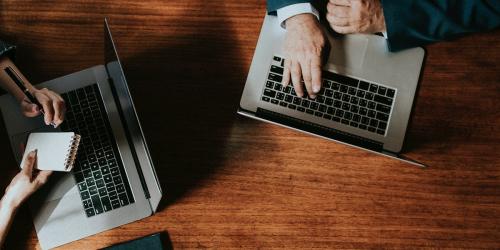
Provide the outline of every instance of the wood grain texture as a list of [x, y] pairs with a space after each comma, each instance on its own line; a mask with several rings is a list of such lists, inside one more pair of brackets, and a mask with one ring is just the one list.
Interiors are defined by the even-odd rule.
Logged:
[[[168, 234], [173, 248], [406, 248], [500, 248], [500, 31], [472, 36], [429, 46], [411, 124], [405, 146], [406, 156], [426, 163], [430, 168], [421, 169], [373, 154], [278, 127], [236, 116], [236, 111], [265, 13], [265, 1], [196, 1], [133, 1], [127, 0], [105, 1], [7, 1], [0, 2], [0, 37], [18, 44], [17, 64], [33, 82], [41, 82], [102, 63], [103, 18], [108, 17], [165, 194], [160, 211], [153, 216], [67, 245], [60, 249], [96, 249], [156, 232]], [[7, 249], [39, 249], [29, 213], [24, 207], [18, 214], [6, 245]], [[1, 166], [5, 173], [0, 180], [4, 188], [16, 171], [3, 122], [0, 127]]]

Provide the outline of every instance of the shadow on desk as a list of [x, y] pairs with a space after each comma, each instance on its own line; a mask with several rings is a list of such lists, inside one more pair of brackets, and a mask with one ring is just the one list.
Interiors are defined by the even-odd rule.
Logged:
[[[180, 199], [187, 193], [203, 183], [219, 166], [223, 165], [226, 142], [232, 127], [247, 72], [242, 66], [244, 62], [238, 61], [240, 53], [236, 39], [230, 34], [236, 34], [224, 13], [217, 13], [217, 17], [212, 17], [204, 23], [193, 23], [188, 20], [176, 20], [175, 31], [164, 30], [162, 38], [155, 37], [154, 30], [143, 39], [153, 36], [155, 41], [161, 40], [161, 44], [148, 44], [146, 50], [139, 54], [123, 60], [129, 79], [129, 84], [148, 142], [157, 173], [164, 193], [164, 198], [160, 204], [160, 210]], [[214, 7], [206, 6], [202, 9], [211, 9]], [[211, 5], [208, 1], [202, 5]], [[118, 49], [120, 49], [120, 43], [118, 38]]]

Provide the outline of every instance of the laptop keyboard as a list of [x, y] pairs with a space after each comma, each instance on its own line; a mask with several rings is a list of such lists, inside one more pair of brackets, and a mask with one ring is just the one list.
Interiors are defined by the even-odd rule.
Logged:
[[62, 94], [67, 109], [65, 122], [61, 125], [62, 131], [71, 131], [81, 135], [81, 141], [78, 150], [76, 161], [72, 172], [78, 187], [86, 215], [90, 217], [106, 212], [134, 203], [134, 201], [121, 159], [118, 152], [97, 83], [89, 86], [75, 90]]
[[369, 83], [364, 81], [327, 71], [323, 71], [322, 75], [323, 79], [322, 89], [314, 100], [308, 97], [302, 98], [297, 96], [291, 84], [284, 88], [281, 83], [282, 79], [284, 59], [278, 56], [274, 56], [263, 91], [261, 98], [262, 101], [294, 110], [313, 116], [319, 117], [363, 130], [382, 135], [386, 134], [387, 126], [393, 105], [393, 101], [397, 91], [393, 88], [374, 83]]

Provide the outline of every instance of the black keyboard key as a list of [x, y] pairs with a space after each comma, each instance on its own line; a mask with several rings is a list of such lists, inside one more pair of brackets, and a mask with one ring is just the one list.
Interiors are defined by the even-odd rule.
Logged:
[[371, 120], [365, 116], [364, 115], [361, 119], [361, 123], [365, 125], [368, 125], [369, 124], [369, 120]]
[[353, 95], [357, 94], [356, 93], [356, 88], [350, 87], [349, 86], [348, 93], [348, 94]]
[[379, 95], [375, 95], [374, 100], [374, 101], [390, 106], [392, 105], [392, 101], [394, 101], [392, 99], [384, 96]]
[[292, 104], [288, 104], [288, 108], [296, 110], [295, 109], [298, 107], [296, 105]]
[[297, 110], [301, 112], [305, 112], [306, 109], [303, 107], [297, 107]]
[[335, 92], [333, 97], [335, 98], [333, 99], [340, 100], [341, 100], [342, 94], [339, 92]]
[[393, 98], [395, 94], [395, 90], [394, 89], [390, 89], [390, 87], [387, 91], [386, 96], [392, 98]]
[[344, 111], [339, 109], [337, 109], [335, 115], [337, 117], [343, 117], [344, 113]]
[[282, 79], [282, 76], [277, 74], [271, 73], [269, 73], [268, 78], [268, 79], [276, 82], [281, 83]]
[[96, 195], [98, 191], [96, 186], [91, 186], [90, 188], [89, 186], [89, 191], [90, 195]]
[[314, 111], [310, 109], [307, 109], [306, 112], [308, 114], [314, 114]]
[[318, 110], [321, 112], [326, 112], [327, 106], [322, 104], [320, 105]]
[[113, 209], [119, 208], [121, 206], [119, 200], [117, 199], [113, 200], [112, 199], [111, 204]]
[[329, 114], [333, 115], [335, 113], [335, 109], [331, 107], [328, 107], [327, 112]]
[[302, 104], [301, 103], [301, 99], [298, 97], [294, 97], [293, 102], [293, 104], [298, 105]]
[[347, 93], [348, 91], [348, 86], [344, 85], [341, 85], [340, 90], [341, 93]]
[[335, 116], [332, 118], [332, 121], [339, 122], [340, 124], [341, 119], [339, 117]]
[[90, 187], [95, 185], [95, 183], [94, 179], [90, 178], [86, 179], [87, 186]]
[[325, 96], [330, 97], [332, 97], [334, 93], [334, 91], [330, 89], [327, 89], [325, 92]]
[[281, 60], [281, 58], [277, 56], [275, 56], [274, 55], [273, 60], [280, 62]]
[[342, 99], [342, 101], [347, 102], [349, 102], [350, 98], [350, 95], [346, 94], [343, 94]]
[[102, 173], [101, 175], [100, 171], [96, 171], [94, 172], [93, 173], [93, 177], [96, 179], [100, 179], [102, 177]]
[[369, 91], [373, 93], [377, 93], [378, 87], [377, 85], [373, 84], [371, 84], [369, 90]]
[[283, 90], [285, 93], [290, 94], [292, 89], [292, 87], [288, 86], [286, 86]]
[[376, 128], [378, 125], [378, 121], [374, 119], [371, 119], [369, 125]]
[[271, 88], [271, 90], [274, 86], [274, 83], [270, 81], [267, 81], [266, 84], [266, 88]]
[[305, 100], [305, 98], [302, 102], [301, 106], [307, 108], [309, 108], [310, 102], [309, 100]]
[[276, 96], [276, 100], [277, 99], [281, 101], [284, 100], [285, 94], [280, 92], [278, 92]]
[[368, 106], [369, 109], [375, 109], [376, 105], [376, 103], [372, 101], [369, 101], [367, 106]]
[[354, 96], [352, 97], [351, 98], [350, 103], [356, 105], [358, 104], [359, 100], [359, 98]]
[[359, 123], [361, 119], [361, 116], [357, 114], [354, 114], [353, 117], [352, 121], [353, 120], [355, 122]]
[[95, 215], [94, 209], [92, 208], [87, 209], [85, 210], [87, 217], [90, 217]]
[[385, 105], [379, 104], [376, 105], [376, 110], [381, 112], [384, 113], [389, 114], [390, 112], [390, 107]]
[[317, 96], [316, 101], [321, 104], [323, 104], [325, 100], [325, 97], [320, 95], [321, 96]]
[[88, 191], [84, 191], [80, 193], [82, 200], [86, 200], [86, 199], [90, 198], [90, 195]]
[[369, 110], [368, 113], [368, 117], [373, 118], [375, 118], [376, 114], [376, 112], [372, 110]]
[[85, 169], [87, 170], [82, 170], [82, 172], [85, 178], [90, 178], [92, 175], [92, 171], [89, 169]]
[[277, 104], [275, 105], [279, 104], [279, 101], [275, 99], [271, 99], [271, 103], [273, 104]]
[[92, 204], [90, 200], [87, 199], [91, 197], [89, 196], [88, 198], [83, 201], [84, 209], [87, 209], [92, 207]]
[[104, 187], [105, 185], [104, 181], [103, 179], [99, 179], [95, 181], [97, 187], [100, 188]]
[[344, 117], [345, 119], [350, 120], [351, 120], [353, 114], [350, 112], [345, 112]]
[[332, 72], [327, 71], [323, 71], [323, 76], [329, 80], [334, 80], [332, 81], [348, 85], [349, 86], [357, 88], [359, 80], [342, 75], [337, 74]]
[[385, 134], [385, 131], [380, 129], [379, 130], [378, 128], [377, 133], [383, 135]]
[[285, 102], [292, 103], [293, 99], [293, 96], [289, 95], [286, 95], [285, 100]]
[[274, 73], [280, 74], [281, 75], [283, 74], [284, 68], [273, 65], [272, 64], [270, 71]]
[[369, 89], [369, 83], [362, 81], [360, 81], [359, 86], [360, 89], [367, 90]]
[[340, 87], [340, 84], [339, 83], [333, 82], [332, 85], [332, 89], [338, 91]]
[[334, 101], [334, 105], [332, 105], [336, 108], [341, 108], [342, 104], [342, 102], [340, 101], [336, 101], [338, 100]]
[[325, 104], [329, 106], [333, 105], [333, 99], [329, 98], [326, 98], [325, 103]]
[[310, 106], [311, 109], [313, 110], [317, 110], [319, 106], [318, 103], [312, 102]]
[[358, 127], [359, 124], [355, 122], [352, 121], [348, 124], [353, 127]]
[[342, 104], [342, 109], [346, 111], [349, 111], [350, 109], [350, 104], [349, 104], [345, 102]]
[[274, 98], [276, 95], [276, 91], [269, 89], [266, 88], [264, 91], [264, 95], [268, 97]]
[[387, 123], [382, 121], [380, 121], [378, 127], [380, 129], [385, 130], [387, 127]]
[[362, 99], [359, 101], [359, 105], [362, 107], [366, 107], [368, 102], [366, 101], [368, 100]]
[[105, 212], [112, 210], [112, 207], [111, 202], [107, 196], [101, 198], [102, 205], [104, 209], [104, 211], [107, 211]]
[[121, 184], [120, 185], [116, 185], [116, 189], [118, 193], [125, 192], [124, 186]]
[[269, 102], [270, 102], [270, 98], [265, 96], [262, 96], [261, 100], [262, 98], [262, 101]]
[[365, 99], [369, 100], [373, 100], [374, 94], [370, 92], [367, 92], [365, 95]]
[[376, 118], [383, 121], [387, 122], [389, 118], [390, 117], [386, 114], [379, 112], [377, 112]]
[[341, 123], [348, 125], [349, 125], [349, 121], [345, 119], [343, 119], [342, 118]]
[[118, 198], [120, 202], [121, 206], [124, 206], [129, 204], [129, 201], [125, 193], [122, 193], [118, 195]]
[[362, 98], [365, 96], [365, 91], [361, 90], [358, 90], [356, 96]]
[[359, 109], [359, 107], [354, 105], [351, 105], [351, 107], [350, 111], [354, 113], [358, 113]]
[[91, 197], [91, 198], [95, 211], [96, 214], [99, 214], [104, 212], [101, 201], [98, 195], [94, 195], [92, 196]]
[[386, 93], [387, 88], [382, 86], [379, 86], [378, 93], [380, 95], [385, 95]]
[[362, 124], [359, 124], [358, 128], [365, 130], [367, 129], [367, 126]]
[[324, 113], [323, 118], [330, 120], [332, 117], [331, 115], [325, 114]]

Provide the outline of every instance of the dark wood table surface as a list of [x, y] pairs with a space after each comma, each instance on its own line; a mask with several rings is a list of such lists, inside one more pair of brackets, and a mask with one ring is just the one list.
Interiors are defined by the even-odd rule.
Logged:
[[[406, 156], [425, 163], [430, 167], [423, 169], [350, 147], [235, 115], [265, 13], [265, 0], [243, 1], [128, 1], [20, 1], [8, 0], [0, 2], [0, 38], [18, 44], [17, 64], [34, 84], [102, 63], [103, 18], [108, 16], [164, 192], [164, 197], [158, 213], [148, 218], [66, 245], [62, 249], [95, 249], [158, 232], [168, 236], [165, 244], [178, 248], [482, 248], [500, 249], [500, 31], [481, 34], [429, 46], [404, 151]], [[24, 206], [19, 212], [7, 240], [6, 249], [31, 249], [39, 247], [28, 209]], [[0, 124], [1, 183], [4, 188], [17, 171], [3, 123]]]

